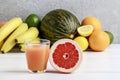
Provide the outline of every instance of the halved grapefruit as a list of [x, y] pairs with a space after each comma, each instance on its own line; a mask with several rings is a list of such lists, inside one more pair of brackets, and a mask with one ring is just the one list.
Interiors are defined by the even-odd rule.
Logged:
[[50, 57], [49, 55], [49, 60], [52, 66], [57, 70], [61, 72], [68, 73], [70, 73], [76, 70], [79, 66], [82, 60], [82, 51], [77, 43], [70, 39], [61, 39], [57, 41], [51, 46]]

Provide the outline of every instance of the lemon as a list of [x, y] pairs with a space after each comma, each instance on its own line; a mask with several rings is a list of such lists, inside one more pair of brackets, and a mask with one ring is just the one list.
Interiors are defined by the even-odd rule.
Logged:
[[90, 35], [93, 31], [93, 26], [91, 25], [83, 25], [85, 26], [78, 27], [77, 30], [80, 35], [86, 37]]
[[78, 44], [82, 50], [83, 51], [85, 51], [88, 47], [88, 41], [85, 37], [79, 36], [75, 38], [74, 41], [78, 43]]

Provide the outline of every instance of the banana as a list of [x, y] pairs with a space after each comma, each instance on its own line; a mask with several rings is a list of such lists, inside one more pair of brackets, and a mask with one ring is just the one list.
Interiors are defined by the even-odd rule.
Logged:
[[13, 41], [8, 44], [7, 45], [5, 48], [1, 48], [1, 52], [3, 53], [7, 53], [10, 49], [11, 51], [11, 47], [12, 48], [17, 44], [15, 43], [17, 42]]
[[13, 18], [4, 24], [0, 29], [0, 42], [3, 40], [9, 35], [22, 23], [22, 19], [20, 17], [17, 17]]
[[23, 33], [28, 30], [28, 25], [26, 23], [22, 23], [13, 33], [9, 36], [3, 45], [1, 49], [1, 50], [3, 53], [7, 53], [9, 51], [16, 45], [15, 38]]
[[38, 29], [35, 27], [30, 27], [26, 32], [22, 34], [17, 37], [16, 37], [15, 41], [18, 43], [24, 43], [25, 40], [30, 39], [37, 38], [39, 33]]
[[[20, 48], [21, 51], [25, 51], [25, 44], [23, 43], [21, 43], [19, 44]], [[40, 43], [40, 42], [39, 38], [36, 38], [29, 43]]]

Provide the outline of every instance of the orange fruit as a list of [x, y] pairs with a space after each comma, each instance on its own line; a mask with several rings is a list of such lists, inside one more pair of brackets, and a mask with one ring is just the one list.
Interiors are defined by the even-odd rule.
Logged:
[[106, 49], [109, 45], [110, 44], [110, 40], [108, 34], [105, 32], [101, 30], [96, 30], [98, 31], [94, 31], [89, 38], [89, 45], [92, 50], [97, 51], [102, 51]]
[[92, 16], [89, 16], [83, 19], [81, 24], [84, 25], [92, 25], [95, 31], [96, 30], [100, 30], [101, 28], [101, 23], [97, 18]]

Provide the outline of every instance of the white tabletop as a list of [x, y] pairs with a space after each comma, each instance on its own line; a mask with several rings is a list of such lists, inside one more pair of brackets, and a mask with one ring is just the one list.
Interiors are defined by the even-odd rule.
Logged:
[[71, 74], [67, 74], [59, 73], [54, 69], [52, 67], [48, 61], [48, 66], [47, 71], [48, 72], [40, 74], [38, 73], [29, 73], [27, 69], [26, 61], [25, 57], [25, 53], [16, 53], [0, 54], [0, 80], [120, 80], [120, 49], [120, 44], [111, 44], [106, 50], [102, 52], [94, 52], [86, 51], [88, 52], [83, 52], [84, 55], [82, 56], [84, 57], [79, 69], [75, 72]]

